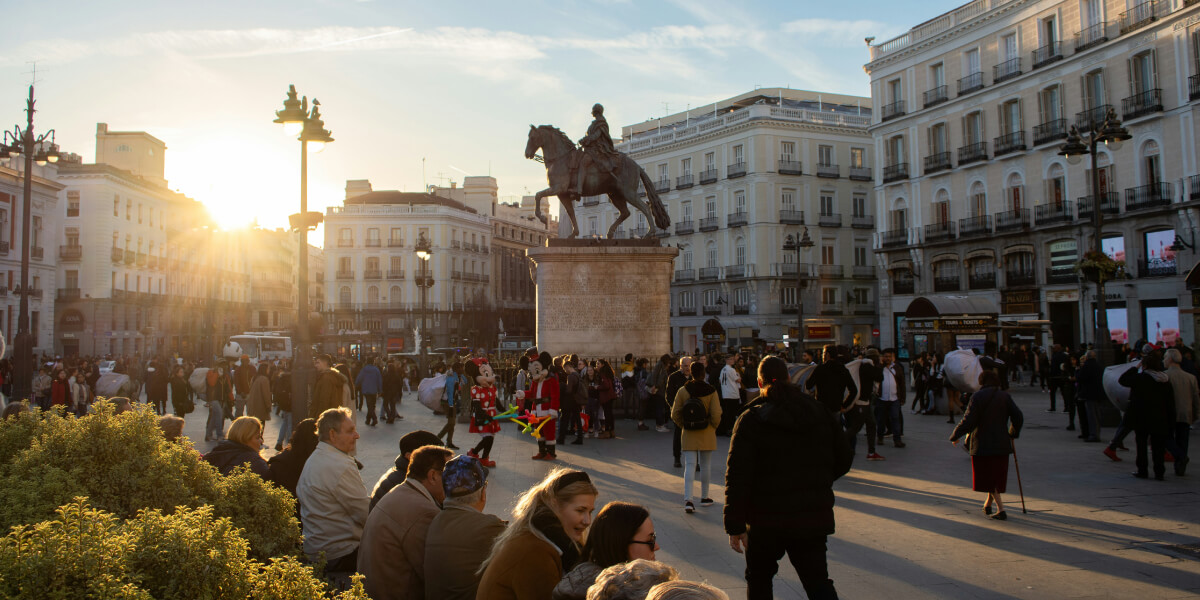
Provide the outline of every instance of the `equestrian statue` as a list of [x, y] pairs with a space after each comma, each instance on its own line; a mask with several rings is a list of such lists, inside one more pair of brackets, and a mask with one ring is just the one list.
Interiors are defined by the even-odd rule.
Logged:
[[[575, 238], [579, 232], [573, 204], [586, 196], [607, 195], [619, 214], [607, 232], [607, 239], [613, 239], [617, 229], [630, 215], [627, 205], [631, 205], [646, 215], [648, 230], [643, 238], [652, 238], [659, 229], [666, 231], [670, 224], [670, 218], [647, 173], [629, 156], [615, 150], [601, 104], [595, 104], [592, 110], [594, 119], [578, 148], [561, 130], [549, 125], [531, 126], [525, 153], [526, 158], [545, 162], [549, 186], [535, 195], [535, 214], [544, 224], [548, 220], [542, 212], [542, 197], [558, 196], [571, 222], [572, 232], [567, 238]], [[649, 206], [638, 197], [639, 181], [644, 187]], [[538, 149], [543, 151], [544, 157], [537, 154]]]

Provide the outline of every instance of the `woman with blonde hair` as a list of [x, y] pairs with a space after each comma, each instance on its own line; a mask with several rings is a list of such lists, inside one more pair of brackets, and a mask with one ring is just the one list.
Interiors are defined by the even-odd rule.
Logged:
[[587, 600], [644, 600], [652, 588], [660, 584], [678, 579], [678, 572], [673, 568], [663, 563], [644, 559], [637, 559], [629, 562], [617, 564], [603, 570], [588, 591]]
[[263, 424], [258, 418], [243, 415], [234, 420], [227, 434], [227, 438], [222, 440], [209, 452], [201, 458], [216, 467], [222, 475], [229, 475], [237, 466], [248, 465], [251, 470], [269, 481], [270, 469], [267, 463], [259, 454], [263, 441]]
[[508, 528], [495, 540], [490, 554], [481, 566], [482, 578], [478, 589], [477, 600], [550, 600], [554, 589], [565, 573], [571, 570], [580, 559], [581, 543], [590, 524], [598, 491], [586, 472], [563, 469], [556, 469], [519, 497]]
[[645, 600], [729, 600], [729, 596], [719, 589], [703, 583], [678, 580], [658, 584], [653, 587], [647, 596]]

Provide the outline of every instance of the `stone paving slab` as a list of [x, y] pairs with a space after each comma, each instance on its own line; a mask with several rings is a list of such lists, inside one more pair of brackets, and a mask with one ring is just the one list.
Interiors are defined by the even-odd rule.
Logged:
[[[1200, 598], [1200, 560], [1168, 547], [1200, 544], [1200, 462], [1182, 479], [1169, 469], [1165, 482], [1134, 479], [1132, 453], [1121, 452], [1124, 462], [1114, 463], [1100, 453], [1104, 444], [1085, 444], [1065, 430], [1066, 415], [1043, 412], [1048, 403], [1044, 395], [1024, 386], [1013, 390], [1028, 425], [1016, 444], [1029, 514], [1022, 514], [1015, 471], [1010, 465], [1007, 523], [986, 519], [981, 511], [983, 495], [971, 492], [969, 456], [946, 441], [952, 427], [943, 417], [904, 414], [907, 449], [893, 449], [890, 440], [878, 449], [888, 460], [868, 463], [862, 438], [853, 470], [836, 484], [838, 532], [829, 541], [830, 572], [843, 598], [1137, 598]], [[598, 505], [617, 499], [639, 503], [650, 509], [662, 549], [657, 558], [677, 568], [686, 579], [705, 580], [737, 597], [744, 597], [743, 558], [729, 549], [721, 524], [723, 467], [729, 440], [719, 438], [710, 493], [719, 503], [687, 516], [682, 509], [682, 471], [672, 467], [671, 434], [637, 431], [634, 421], [618, 420], [616, 440], [585, 440], [585, 445], [560, 447], [558, 465], [589, 470], [601, 491]], [[507, 518], [516, 496], [556, 465], [529, 460], [537, 452], [533, 438], [508, 425], [496, 440], [488, 511]], [[368, 428], [360, 423], [359, 457], [368, 489], [393, 462], [400, 435], [419, 428], [438, 432], [444, 421], [408, 397], [400, 409], [406, 420]], [[777, 598], [804, 598], [794, 569], [784, 560], [776, 584]], [[184, 432], [194, 440], [203, 440], [203, 407], [189, 418]], [[460, 424], [454, 441], [466, 451], [478, 439]], [[276, 421], [267, 426], [267, 444], [273, 447]], [[201, 452], [214, 444], [198, 441]]]

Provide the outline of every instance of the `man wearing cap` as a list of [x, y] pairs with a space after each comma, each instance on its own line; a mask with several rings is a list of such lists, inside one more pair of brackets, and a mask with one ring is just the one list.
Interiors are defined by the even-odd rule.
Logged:
[[423, 430], [417, 430], [404, 435], [399, 442], [400, 453], [395, 460], [395, 466], [384, 473], [377, 482], [372, 492], [369, 508], [374, 509], [377, 503], [393, 488], [401, 484], [406, 477], [411, 456], [415, 450], [423, 446], [432, 445], [441, 445], [441, 440], [431, 432]]
[[366, 592], [376, 600], [425, 598], [425, 565], [426, 537], [430, 524], [440, 511], [444, 496], [443, 481], [443, 470], [447, 461], [452, 455], [451, 451], [439, 445], [422, 447], [413, 452], [405, 481], [387, 493], [368, 517], [364, 527], [357, 565], [358, 572], [364, 575]]
[[475, 600], [480, 579], [479, 567], [488, 555], [494, 541], [505, 529], [505, 523], [494, 515], [483, 513], [487, 500], [487, 485], [488, 471], [478, 460], [468, 456], [459, 456], [446, 463], [442, 477], [444, 493], [443, 509], [433, 520], [429, 527], [426, 538], [425, 571], [425, 599], [430, 600]]

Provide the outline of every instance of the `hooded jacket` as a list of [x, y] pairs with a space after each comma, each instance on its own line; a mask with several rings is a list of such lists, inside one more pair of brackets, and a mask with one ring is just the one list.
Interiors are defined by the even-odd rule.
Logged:
[[[681, 451], [711, 451], [717, 449], [716, 430], [721, 421], [722, 412], [720, 399], [715, 388], [706, 382], [693, 380], [688, 382], [678, 391], [671, 408], [671, 418], [681, 430]], [[704, 405], [708, 416], [708, 426], [703, 429], [690, 430], [683, 428], [682, 418], [684, 406], [690, 398], [699, 398]]]
[[848, 437], [844, 435], [837, 416], [831, 413], [814, 398], [789, 384], [775, 384], [768, 392], [751, 403], [736, 422], [731, 440], [727, 465], [724, 528], [729, 535], [738, 535], [755, 526], [767, 527], [785, 534], [800, 535], [830, 535], [835, 531], [833, 482], [849, 471], [853, 457]]
[[1146, 369], [1139, 372], [1139, 367], [1133, 367], [1123, 373], [1118, 381], [1120, 385], [1131, 388], [1129, 408], [1126, 415], [1135, 431], [1144, 431], [1154, 434], [1167, 434], [1176, 418], [1174, 393], [1167, 374], [1160, 371]]
[[270, 469], [267, 462], [253, 449], [243, 444], [225, 439], [219, 442], [213, 449], [203, 456], [204, 460], [217, 468], [222, 475], [229, 475], [235, 468], [244, 464], [248, 464], [251, 470], [266, 480], [270, 480]]

